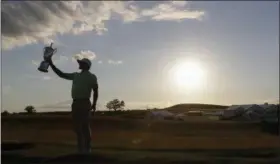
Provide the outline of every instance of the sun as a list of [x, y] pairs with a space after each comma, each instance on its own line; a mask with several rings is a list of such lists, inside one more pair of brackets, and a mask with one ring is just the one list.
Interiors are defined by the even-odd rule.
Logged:
[[205, 73], [202, 66], [200, 62], [196, 61], [184, 61], [186, 62], [181, 62], [177, 63], [174, 69], [173, 75], [173, 79], [177, 86], [181, 89], [196, 89], [196, 90], [202, 87], [203, 82], [205, 75]]

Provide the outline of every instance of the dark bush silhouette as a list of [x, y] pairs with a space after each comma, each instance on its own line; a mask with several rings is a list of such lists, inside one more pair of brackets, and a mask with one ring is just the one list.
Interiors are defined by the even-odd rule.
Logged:
[[36, 111], [34, 107], [30, 105], [28, 106], [24, 109], [28, 114], [32, 114], [37, 112]]
[[1, 114], [1, 116], [8, 116], [9, 114], [9, 112], [5, 110], [5, 112], [4, 110]]
[[112, 110], [112, 108], [115, 112], [116, 111], [123, 108], [125, 105], [124, 101], [123, 100], [121, 101], [117, 99], [115, 99], [113, 100], [108, 102], [106, 106], [107, 109]]

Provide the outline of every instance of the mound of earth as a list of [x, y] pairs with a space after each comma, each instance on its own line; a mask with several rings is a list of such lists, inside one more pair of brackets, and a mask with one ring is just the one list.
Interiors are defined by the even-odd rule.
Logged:
[[220, 105], [204, 104], [179, 104], [163, 109], [166, 110], [174, 112], [186, 112], [190, 110], [207, 110], [216, 109], [214, 110], [219, 109], [224, 109], [229, 107], [227, 106]]
[[115, 159], [109, 158], [101, 155], [93, 154], [85, 155], [87, 154], [69, 154], [71, 155], [60, 156], [55, 158], [49, 159], [41, 163], [44, 164], [61, 164], [71, 163], [84, 164], [99, 163], [114, 163], [118, 161]]

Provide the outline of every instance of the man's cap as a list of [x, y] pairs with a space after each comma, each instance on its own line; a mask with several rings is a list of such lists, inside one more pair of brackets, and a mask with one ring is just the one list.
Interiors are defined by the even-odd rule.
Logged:
[[78, 58], [77, 62], [80, 63], [84, 63], [88, 65], [90, 68], [91, 66], [91, 61], [89, 59], [85, 58], [84, 58], [80, 60]]

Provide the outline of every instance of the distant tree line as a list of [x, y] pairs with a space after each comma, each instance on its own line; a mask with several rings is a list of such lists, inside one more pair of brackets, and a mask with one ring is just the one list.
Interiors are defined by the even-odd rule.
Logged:
[[[29, 105], [25, 107], [24, 110], [26, 114], [32, 114], [36, 113], [35, 107], [31, 105]], [[7, 111], [7, 110], [3, 110], [5, 111], [1, 112], [1, 116], [7, 116], [12, 114]], [[15, 114], [14, 112], [13, 114]]]
[[35, 106], [29, 105], [27, 106], [26, 106], [24, 110], [27, 114], [31, 114], [36, 113], [36, 111], [34, 107]]
[[114, 99], [110, 101], [106, 104], [106, 108], [109, 110], [115, 110], [113, 111], [122, 110], [125, 106], [125, 102], [122, 100], [116, 99]]
[[10, 113], [8, 111], [4, 110], [5, 111], [1, 112], [1, 116], [8, 116]]
[[[110, 101], [106, 104], [106, 108], [110, 111], [113, 110], [114, 112], [118, 111], [123, 110], [125, 106], [125, 102], [122, 100], [116, 99], [114, 99]], [[34, 106], [30, 105], [29, 105], [25, 107], [24, 110], [25, 113], [30, 115], [31, 114], [37, 113], [36, 112], [36, 110]], [[6, 110], [4, 110], [1, 114], [1, 116], [7, 116], [11, 114]]]

